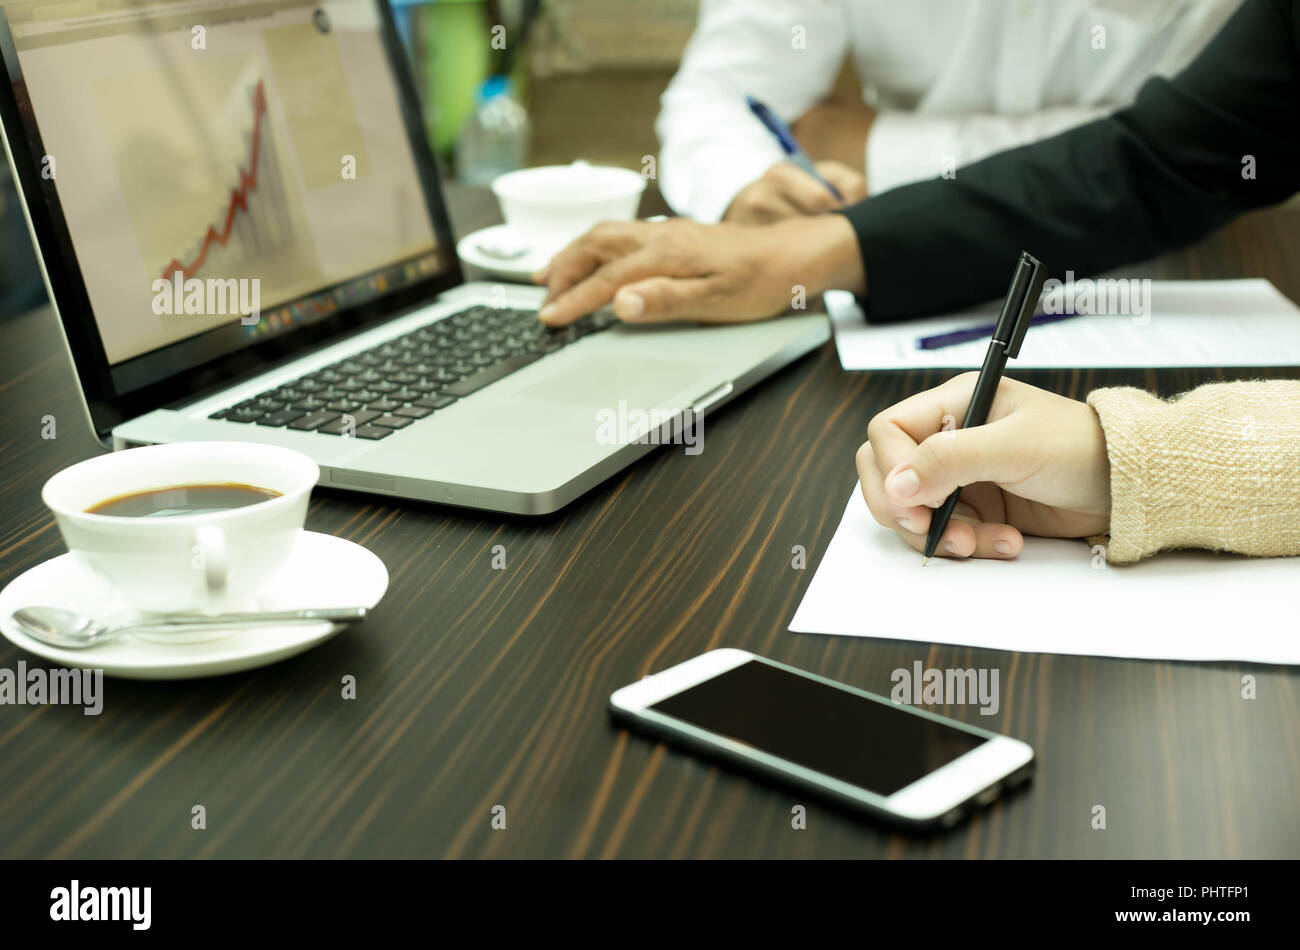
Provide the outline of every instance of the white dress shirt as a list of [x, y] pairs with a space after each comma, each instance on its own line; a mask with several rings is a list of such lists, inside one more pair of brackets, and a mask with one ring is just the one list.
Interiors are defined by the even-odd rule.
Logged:
[[1089, 121], [1130, 102], [1150, 74], [1174, 74], [1192, 59], [1239, 6], [1238, 0], [702, 0], [697, 28], [685, 50], [679, 70], [664, 93], [656, 126], [661, 145], [658, 172], [665, 200], [678, 212], [710, 223], [719, 220], [738, 191], [784, 157], [772, 136], [750, 113], [743, 98], [750, 93], [790, 123], [830, 93], [846, 55], [851, 56], [868, 104], [879, 110], [867, 139], [865, 162], [869, 195], [925, 178]]

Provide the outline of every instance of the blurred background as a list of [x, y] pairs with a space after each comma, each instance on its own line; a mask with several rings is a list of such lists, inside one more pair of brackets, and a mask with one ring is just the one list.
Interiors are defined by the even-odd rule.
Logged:
[[[520, 167], [568, 163], [578, 159], [642, 171], [644, 158], [659, 153], [654, 127], [661, 95], [671, 79], [696, 20], [699, 0], [388, 0], [413, 67], [423, 104], [426, 134], [441, 163], [446, 181], [485, 187], [496, 175]], [[46, 295], [6, 163], [0, 170], [0, 321], [46, 302]], [[643, 216], [668, 210], [650, 179], [641, 206]], [[836, 93], [860, 98], [857, 76], [846, 63]], [[449, 197], [455, 227], [458, 196], [453, 189]], [[496, 203], [484, 194], [486, 207]]]
[[[476, 113], [488, 106], [483, 97], [500, 94], [499, 84], [488, 82], [495, 69], [508, 73], [509, 94], [526, 109], [531, 131], [525, 155], [528, 165], [566, 163], [576, 158], [639, 169], [643, 156], [658, 153], [653, 128], [659, 97], [670, 79], [695, 23], [697, 0], [639, 0], [635, 3], [611, 3], [607, 0], [398, 0], [394, 5], [424, 90], [427, 128], [435, 148], [463, 180], [475, 178], [474, 167], [457, 167], [457, 145], [464, 134], [474, 134]], [[506, 50], [495, 50], [485, 39], [495, 25], [504, 25]]]
[[[423, 97], [426, 133], [450, 180], [481, 186], [513, 167], [567, 163], [577, 159], [641, 170], [643, 158], [659, 151], [653, 129], [659, 98], [670, 79], [695, 22], [698, 0], [639, 0], [635, 3], [600, 0], [390, 0]], [[0, 175], [0, 320], [19, 314], [47, 301], [31, 244], [6, 163]]]

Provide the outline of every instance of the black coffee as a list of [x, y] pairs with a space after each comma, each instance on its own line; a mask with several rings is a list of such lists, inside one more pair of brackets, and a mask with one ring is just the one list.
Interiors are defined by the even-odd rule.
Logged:
[[166, 517], [224, 510], [248, 506], [280, 496], [280, 492], [247, 485], [226, 483], [175, 486], [118, 496], [99, 503], [86, 510], [89, 513], [127, 517]]

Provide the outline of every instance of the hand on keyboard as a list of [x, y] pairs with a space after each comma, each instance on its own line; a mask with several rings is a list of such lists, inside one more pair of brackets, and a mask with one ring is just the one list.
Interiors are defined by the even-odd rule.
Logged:
[[539, 323], [536, 311], [478, 306], [459, 312], [209, 416], [215, 419], [376, 440], [426, 417], [589, 334], [606, 328], [616, 322], [611, 315], [589, 315], [564, 328], [553, 331]]

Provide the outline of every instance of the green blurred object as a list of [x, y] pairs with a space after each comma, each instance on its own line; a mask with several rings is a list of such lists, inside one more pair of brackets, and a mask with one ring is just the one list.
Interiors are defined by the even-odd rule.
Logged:
[[[492, 49], [492, 29], [501, 12], [498, 5], [487, 0], [435, 0], [427, 3], [402, 3], [409, 8], [412, 25], [412, 43], [425, 110], [425, 127], [434, 149], [445, 159], [453, 160], [457, 139], [477, 104], [477, 94], [485, 79], [502, 67], [503, 60], [512, 64], [511, 75], [515, 88], [522, 96], [526, 87], [526, 70], [521, 57], [504, 57], [504, 51]], [[519, 24], [508, 24], [507, 42], [523, 44]]]
[[426, 104], [426, 127], [434, 147], [444, 157], [451, 157], [461, 127], [475, 107], [477, 91], [490, 70], [490, 34], [484, 0], [438, 0], [414, 10], [420, 47], [422, 93]]

